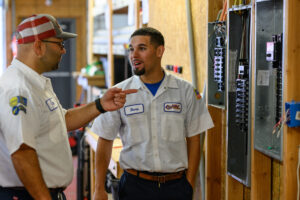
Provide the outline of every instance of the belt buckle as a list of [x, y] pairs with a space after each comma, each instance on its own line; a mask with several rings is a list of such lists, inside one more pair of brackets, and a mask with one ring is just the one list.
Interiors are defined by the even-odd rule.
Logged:
[[166, 181], [166, 176], [157, 176], [157, 181], [160, 183], [165, 183]]

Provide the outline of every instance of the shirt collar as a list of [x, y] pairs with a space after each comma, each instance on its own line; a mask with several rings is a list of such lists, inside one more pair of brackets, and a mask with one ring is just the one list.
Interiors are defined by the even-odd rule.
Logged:
[[45, 77], [44, 76], [39, 74], [28, 66], [23, 63], [17, 59], [15, 58], [14, 58], [11, 64], [13, 66], [20, 70], [24, 75], [31, 83], [37, 87], [41, 88], [43, 91], [50, 82], [50, 79]]
[[[162, 83], [160, 84], [164, 87], [175, 88], [179, 88], [175, 77], [173, 75], [165, 73], [165, 77]], [[143, 88], [144, 84], [141, 80], [139, 76], [135, 75], [133, 77], [132, 88], [134, 88], [138, 89]]]

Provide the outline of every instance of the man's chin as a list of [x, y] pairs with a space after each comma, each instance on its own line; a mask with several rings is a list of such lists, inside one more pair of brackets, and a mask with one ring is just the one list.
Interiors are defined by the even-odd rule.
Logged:
[[140, 76], [145, 74], [145, 69], [144, 68], [139, 70], [138, 69], [134, 69], [133, 72], [134, 74]]

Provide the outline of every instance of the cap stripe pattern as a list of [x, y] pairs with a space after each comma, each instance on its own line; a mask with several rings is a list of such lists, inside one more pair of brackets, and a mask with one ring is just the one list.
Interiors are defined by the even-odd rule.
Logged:
[[18, 44], [21, 44], [26, 43], [33, 42], [37, 39], [41, 39], [40, 40], [51, 37], [56, 35], [53, 24], [50, 21], [47, 17], [44, 17], [36, 18], [36, 16], [32, 16], [19, 25], [17, 30], [21, 36], [22, 37], [17, 40]]
[[34, 15], [24, 20], [18, 25], [17, 32], [17, 43], [20, 44], [28, 43], [33, 42], [38, 39], [41, 40], [52, 37], [59, 38], [65, 40], [77, 37], [77, 34], [72, 33], [68, 32], [64, 32], [61, 27], [53, 16], [46, 14], [37, 14], [39, 15]]

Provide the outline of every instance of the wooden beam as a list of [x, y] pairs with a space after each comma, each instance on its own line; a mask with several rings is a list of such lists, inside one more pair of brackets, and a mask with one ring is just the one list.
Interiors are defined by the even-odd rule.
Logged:
[[226, 200], [243, 200], [243, 184], [242, 184], [233, 178], [231, 176], [227, 175], [226, 182]]
[[112, 32], [113, 26], [113, 22], [112, 18], [113, 12], [112, 0], [107, 0], [109, 12], [109, 24], [108, 33], [109, 37], [108, 46], [108, 65], [110, 73], [109, 74], [110, 82], [110, 86], [113, 86], [115, 84], [114, 77], [114, 63], [113, 46], [113, 36]]
[[253, 149], [253, 145], [252, 147], [252, 151], [251, 168], [251, 200], [270, 200], [271, 198], [271, 158], [270, 158], [259, 152]]
[[[271, 200], [271, 158], [266, 156], [259, 152], [254, 149], [254, 129], [252, 128], [251, 139], [251, 200]], [[254, 38], [252, 41], [252, 84], [255, 89], [255, 64], [256, 46]], [[251, 23], [252, 29], [252, 33], [253, 39], [255, 34], [255, 23], [253, 23], [255, 20], [255, 3], [253, 0], [252, 5], [252, 14], [251, 18], [252, 24]], [[255, 111], [254, 107], [255, 97], [255, 92], [252, 88], [252, 95], [251, 93], [252, 101], [252, 115], [251, 126], [254, 127], [254, 119]]]
[[[288, 1], [284, 1], [285, 5], [285, 16], [285, 20], [284, 47], [284, 82], [285, 80], [284, 89], [284, 102], [289, 102], [293, 100], [300, 102], [299, 82], [299, 78], [300, 70], [299, 66], [300, 48], [300, 42], [299, 38], [300, 26], [299, 14], [300, 6], [300, 1], [296, 0], [290, 0]], [[297, 193], [297, 175], [298, 150], [300, 143], [300, 128], [290, 128], [285, 125], [284, 130], [283, 172], [283, 191], [280, 199], [296, 199]]]
[[223, 117], [225, 114], [225, 110], [211, 106], [208, 106], [208, 108], [214, 123], [214, 128], [208, 130], [206, 136], [206, 142], [207, 142], [206, 146], [205, 155], [206, 160], [205, 167], [206, 175], [205, 186], [206, 184], [205, 191], [205, 199], [210, 200], [221, 199], [222, 193], [221, 183], [222, 179], [222, 169], [221, 165], [222, 155], [222, 143]]
[[140, 4], [141, 6], [140, 0], [135, 0], [135, 27], [136, 29], [140, 28]]
[[90, 191], [91, 197], [93, 197], [95, 190], [95, 152], [91, 147], [89, 152], [90, 154]]

